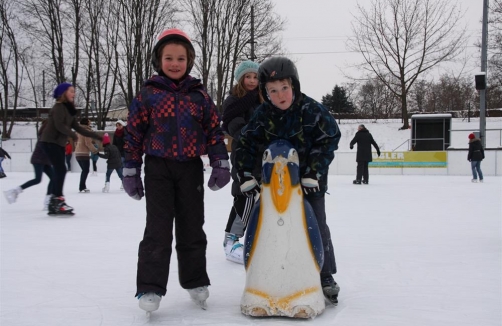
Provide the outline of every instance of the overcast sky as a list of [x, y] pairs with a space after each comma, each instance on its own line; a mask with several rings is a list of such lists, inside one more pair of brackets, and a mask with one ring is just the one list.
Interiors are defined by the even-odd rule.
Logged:
[[[323, 95], [331, 92], [335, 84], [339, 85], [350, 80], [343, 76], [343, 73], [351, 73], [347, 66], [362, 59], [357, 53], [350, 53], [346, 48], [346, 42], [351, 33], [351, 26], [352, 14], [356, 14], [356, 6], [357, 2], [369, 9], [371, 0], [348, 1], [344, 0], [272, 0], [275, 4], [275, 12], [288, 20], [283, 35], [283, 41], [290, 57], [296, 62], [300, 77], [302, 91], [315, 99], [320, 101]], [[480, 38], [483, 0], [458, 0], [463, 11], [465, 11], [464, 21], [471, 36], [468, 42], [469, 55], [476, 58], [470, 60], [467, 72], [473, 75], [480, 70], [480, 58], [479, 51], [472, 45]], [[437, 76], [445, 71], [436, 69], [431, 73]]]

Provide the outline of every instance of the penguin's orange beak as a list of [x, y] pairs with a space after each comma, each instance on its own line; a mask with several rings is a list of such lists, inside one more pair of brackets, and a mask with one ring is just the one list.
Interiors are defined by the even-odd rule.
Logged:
[[273, 202], [276, 209], [279, 213], [285, 212], [289, 205], [290, 200], [292, 191], [291, 178], [287, 164], [287, 162], [282, 162], [282, 160], [278, 160], [274, 165], [272, 172], [270, 184], [270, 188]]

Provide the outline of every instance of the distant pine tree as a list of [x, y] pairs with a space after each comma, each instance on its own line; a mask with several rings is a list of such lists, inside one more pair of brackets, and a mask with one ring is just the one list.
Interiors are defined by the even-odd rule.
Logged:
[[333, 89], [331, 94], [328, 94], [322, 97], [321, 103], [329, 110], [332, 115], [343, 113], [353, 113], [355, 109], [354, 104], [348, 98], [346, 90], [342, 87], [336, 85]]

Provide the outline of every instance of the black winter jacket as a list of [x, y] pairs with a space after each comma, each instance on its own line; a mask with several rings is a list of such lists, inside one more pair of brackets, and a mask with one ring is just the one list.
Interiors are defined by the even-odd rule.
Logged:
[[122, 168], [122, 161], [121, 157], [120, 152], [116, 146], [111, 144], [106, 144], [108, 145], [104, 145], [104, 154], [98, 153], [98, 156], [102, 158], [107, 159], [107, 169], [115, 169]]
[[357, 151], [356, 162], [372, 162], [371, 144], [375, 147], [378, 155], [380, 155], [380, 150], [377, 144], [374, 140], [370, 132], [365, 128], [356, 132], [355, 136], [350, 143], [351, 150], [356, 143], [357, 145]]
[[479, 138], [475, 138], [469, 141], [468, 159], [470, 161], [481, 161], [485, 158], [483, 146], [482, 148], [481, 140]]
[[[239, 98], [231, 94], [227, 97], [223, 103], [223, 128], [233, 139], [231, 145], [231, 153], [230, 158], [232, 165], [231, 174], [234, 181], [232, 184], [232, 190], [231, 192], [233, 196], [241, 195], [240, 186], [235, 160], [236, 150], [239, 137], [242, 129], [248, 122], [257, 107], [260, 105], [259, 100], [259, 95], [257, 91], [253, 92], [248, 92], [244, 97]], [[256, 163], [252, 174], [259, 183], [261, 180], [261, 164], [262, 156], [261, 154], [256, 157]], [[262, 148], [259, 152], [263, 152]]]

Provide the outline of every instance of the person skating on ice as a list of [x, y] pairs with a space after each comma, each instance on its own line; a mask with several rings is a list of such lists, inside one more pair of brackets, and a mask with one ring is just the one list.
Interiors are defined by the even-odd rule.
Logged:
[[[225, 254], [227, 260], [242, 264], [244, 263], [243, 252], [243, 245], [239, 242], [239, 238], [243, 237], [246, 226], [252, 209], [254, 205], [254, 198], [243, 195], [240, 189], [240, 185], [235, 164], [235, 152], [241, 130], [248, 122], [254, 111], [263, 101], [258, 90], [258, 80], [257, 76], [258, 68], [258, 64], [251, 61], [244, 61], [238, 65], [234, 75], [237, 84], [233, 87], [228, 96], [223, 103], [222, 129], [226, 132], [233, 138], [231, 145], [232, 151], [230, 157], [232, 164], [232, 168], [231, 172], [233, 181], [231, 193], [234, 198], [233, 203], [225, 230], [225, 236], [223, 245]], [[259, 183], [261, 179], [261, 155], [257, 156], [256, 167], [252, 174]]]
[[337, 272], [333, 246], [331, 239], [330, 230], [326, 222], [325, 203], [325, 195], [327, 187], [328, 168], [334, 157], [334, 151], [338, 149], [338, 145], [341, 135], [337, 123], [325, 107], [309, 97], [301, 93], [298, 73], [295, 65], [290, 59], [283, 57], [273, 57], [260, 64], [258, 72], [260, 91], [265, 101], [262, 105], [258, 107], [247, 125], [242, 129], [236, 152], [236, 162], [242, 193], [248, 196], [253, 196], [260, 191], [260, 185], [253, 175], [257, 157], [261, 158], [261, 154], [258, 149], [267, 147], [274, 140], [283, 139], [289, 141], [298, 152], [300, 165], [301, 185], [307, 200], [313, 208], [319, 227], [324, 248], [324, 263], [320, 275], [321, 284], [325, 297], [336, 305], [340, 288], [331, 275]]
[[[166, 288], [169, 275], [174, 230], [178, 263], [178, 276], [181, 287], [188, 290], [191, 299], [198, 305], [205, 308], [210, 282], [206, 267], [206, 255], [207, 239], [204, 230], [204, 180], [202, 155], [208, 155], [212, 171], [207, 186], [212, 190], [222, 189], [230, 180], [228, 155], [217, 109], [199, 79], [192, 78], [189, 74], [194, 64], [195, 52], [189, 37], [180, 29], [168, 29], [160, 34], [152, 51], [152, 65], [157, 74], [147, 79], [129, 108], [125, 146], [124, 189], [130, 197], [139, 200], [146, 195], [146, 225], [143, 239], [140, 243], [138, 253], [137, 286], [136, 296], [139, 300], [139, 307], [149, 313], [158, 309], [162, 296], [166, 295]], [[145, 186], [141, 177], [144, 156]]]
[[105, 185], [102, 191], [107, 194], [110, 190], [110, 178], [113, 171], [117, 171], [116, 172], [122, 184], [123, 178], [123, 168], [122, 161], [119, 149], [114, 145], [110, 143], [110, 138], [108, 133], [104, 133], [102, 143], [104, 150], [104, 155], [98, 152], [97, 155], [102, 158], [107, 159], [107, 169], [105, 179]]
[[363, 124], [358, 126], [358, 130], [353, 138], [350, 143], [350, 149], [352, 150], [354, 145], [357, 144], [357, 153], [356, 157], [357, 165], [357, 170], [356, 179], [352, 182], [355, 184], [361, 184], [361, 180], [363, 184], [369, 184], [369, 173], [368, 168], [369, 162], [372, 162], [371, 144], [375, 147], [378, 157], [380, 156], [380, 151], [379, 147], [368, 130]]
[[51, 161], [53, 168], [52, 189], [52, 196], [49, 206], [49, 215], [66, 214], [73, 214], [73, 207], [66, 204], [63, 189], [66, 174], [65, 149], [66, 142], [69, 136], [75, 141], [78, 139], [77, 133], [93, 138], [97, 140], [101, 141], [101, 136], [81, 126], [76, 119], [77, 111], [74, 104], [75, 96], [75, 89], [71, 83], [60, 83], [54, 90], [53, 95], [56, 101], [49, 114], [47, 125], [42, 134], [41, 140], [43, 149]]

